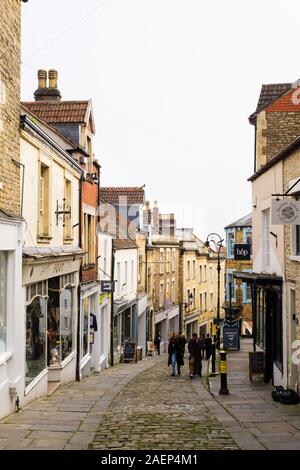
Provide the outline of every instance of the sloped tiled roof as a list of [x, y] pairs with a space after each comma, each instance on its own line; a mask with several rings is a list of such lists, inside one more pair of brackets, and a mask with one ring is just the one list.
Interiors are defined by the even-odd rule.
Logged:
[[259, 112], [265, 108], [275, 100], [290, 90], [293, 84], [291, 83], [280, 83], [278, 84], [264, 84], [262, 85], [260, 94], [256, 109], [256, 111], [249, 117], [251, 122]]
[[127, 205], [138, 204], [144, 204], [145, 201], [144, 190], [143, 188], [135, 187], [100, 187], [100, 193], [101, 199], [112, 205], [119, 205], [120, 201], [121, 203], [120, 198], [126, 197]]
[[232, 223], [226, 226], [225, 229], [229, 228], [238, 227], [252, 227], [252, 214], [249, 214]]
[[28, 108], [32, 112], [48, 123], [52, 124], [57, 123], [79, 123], [77, 124], [85, 123], [87, 118], [87, 112], [89, 105], [90, 101], [36, 101], [34, 102], [23, 102], [22, 104]]

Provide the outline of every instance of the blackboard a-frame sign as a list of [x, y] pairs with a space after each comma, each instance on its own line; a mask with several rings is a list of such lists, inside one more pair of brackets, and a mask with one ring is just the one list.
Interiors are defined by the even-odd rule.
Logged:
[[253, 374], [261, 374], [265, 375], [265, 355], [264, 351], [257, 351], [253, 352], [249, 352], [249, 376], [251, 382], [252, 380]]
[[132, 341], [126, 341], [124, 345], [123, 360], [125, 362], [137, 362], [137, 347], [136, 342]]

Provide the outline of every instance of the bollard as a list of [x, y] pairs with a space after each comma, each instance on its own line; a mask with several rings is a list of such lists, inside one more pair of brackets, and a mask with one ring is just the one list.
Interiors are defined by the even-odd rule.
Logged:
[[216, 346], [215, 342], [213, 343], [212, 344], [211, 356], [212, 358], [212, 369], [211, 373], [214, 374], [216, 374]]
[[227, 363], [226, 356], [227, 352], [223, 350], [219, 352], [220, 356], [219, 370], [221, 375], [221, 387], [219, 391], [220, 396], [221, 395], [225, 395], [229, 394], [229, 392], [227, 386]]

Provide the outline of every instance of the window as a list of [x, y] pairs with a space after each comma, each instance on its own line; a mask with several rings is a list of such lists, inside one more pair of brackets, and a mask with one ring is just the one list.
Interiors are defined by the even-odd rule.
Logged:
[[7, 297], [7, 256], [6, 252], [0, 251], [0, 355], [6, 351], [6, 343], [7, 339], [6, 335], [7, 323], [6, 307]]
[[83, 300], [82, 322], [82, 336], [81, 338], [82, 346], [81, 350], [82, 358], [86, 356], [88, 354], [89, 350], [89, 327], [90, 305], [90, 301], [89, 297], [88, 297]]
[[246, 229], [246, 233], [245, 240], [246, 244], [250, 245], [250, 253], [252, 256], [252, 231], [248, 229], [247, 231]]
[[204, 269], [204, 282], [208, 281], [207, 280], [207, 268], [205, 264]]
[[95, 263], [95, 231], [94, 216], [84, 213], [83, 240], [83, 248], [85, 253], [84, 256], [84, 265], [90, 265]]
[[171, 299], [174, 304], [175, 302], [175, 282], [176, 281], [172, 280], [172, 288]]
[[190, 261], [187, 261], [187, 280], [191, 279], [190, 278]]
[[207, 294], [205, 291], [204, 296], [204, 311], [207, 311]]
[[202, 273], [202, 266], [200, 266], [199, 271], [199, 282], [202, 283], [203, 282]]
[[117, 294], [120, 295], [121, 295], [121, 277], [120, 266], [120, 262], [118, 262], [117, 265]]
[[204, 312], [203, 311], [203, 296], [204, 295], [200, 294], [200, 313]]
[[49, 236], [49, 167], [48, 167], [41, 163], [40, 166], [40, 176], [39, 199], [39, 236]]
[[251, 285], [246, 283], [244, 283], [244, 303], [250, 303], [251, 301]]
[[134, 289], [134, 262], [135, 261], [131, 260], [131, 291], [135, 290]]
[[163, 274], [164, 272], [164, 256], [163, 249], [161, 249], [160, 252], [160, 274]]
[[268, 209], [262, 212], [262, 239], [263, 259], [263, 263], [265, 268], [269, 268], [270, 266], [270, 210]]
[[212, 271], [212, 267], [210, 267], [209, 270], [209, 282], [212, 283], [213, 279]]
[[[124, 286], [126, 291], [129, 290], [128, 281], [128, 263], [129, 262], [125, 261], [125, 273], [124, 280], [125, 286]], [[131, 286], [131, 291], [132, 289], [132, 284]]]
[[232, 232], [228, 232], [227, 235], [227, 256], [228, 258], [232, 258], [234, 255], [234, 233]]
[[[67, 208], [71, 208], [71, 202], [72, 198], [71, 191], [71, 181], [67, 179], [65, 179], [65, 202], [66, 206], [70, 206]], [[71, 218], [65, 220], [64, 233], [64, 239], [67, 240], [71, 240], [72, 238], [72, 218], [70, 217]]]
[[175, 261], [176, 253], [175, 255], [175, 250], [173, 247], [172, 252], [172, 256], [171, 261], [172, 266], [171, 268], [173, 273], [175, 270]]
[[231, 297], [232, 300], [234, 300], [235, 296], [235, 289], [234, 282], [234, 278], [232, 273], [228, 273], [227, 276], [227, 297], [229, 301]]
[[170, 251], [171, 250], [167, 249], [167, 253], [166, 254], [167, 258], [166, 262], [167, 260], [166, 267], [166, 272], [169, 273], [170, 269]]
[[213, 302], [213, 293], [210, 293], [210, 310], [212, 311], [214, 307]]
[[192, 267], [193, 265], [192, 270], [192, 275], [194, 280], [195, 278], [195, 260], [193, 260], [193, 264]]
[[166, 299], [168, 299], [169, 301], [170, 297], [170, 284], [168, 279], [166, 286]]
[[196, 299], [196, 295], [195, 288], [193, 288], [193, 309], [195, 309]]
[[300, 256], [300, 225], [296, 225], [295, 228], [295, 254], [296, 256]]
[[161, 309], [164, 305], [164, 285], [162, 284], [160, 284], [160, 293], [159, 302], [159, 306]]

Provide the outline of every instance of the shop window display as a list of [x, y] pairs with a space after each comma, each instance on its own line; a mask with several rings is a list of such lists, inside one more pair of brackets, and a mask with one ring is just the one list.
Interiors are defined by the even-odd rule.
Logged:
[[7, 266], [6, 253], [1, 251], [0, 252], [0, 354], [6, 352], [6, 300], [7, 280], [6, 282], [7, 274]]
[[88, 354], [89, 336], [89, 317], [90, 303], [90, 299], [86, 297], [83, 301], [83, 305], [82, 332], [82, 357], [86, 356]]
[[26, 386], [42, 372], [46, 367], [46, 331], [47, 309], [47, 302], [45, 298], [39, 297], [35, 297], [29, 305], [27, 305], [26, 312], [26, 375], [25, 382]]
[[72, 339], [72, 313], [73, 309], [72, 300], [72, 287], [68, 286], [62, 290], [60, 288], [60, 277], [56, 277], [48, 280], [48, 331], [48, 366], [53, 366], [61, 363], [72, 351], [73, 342]]

